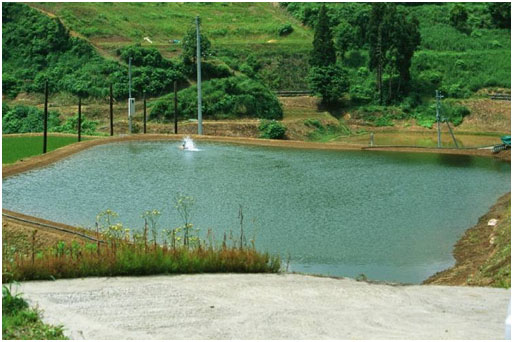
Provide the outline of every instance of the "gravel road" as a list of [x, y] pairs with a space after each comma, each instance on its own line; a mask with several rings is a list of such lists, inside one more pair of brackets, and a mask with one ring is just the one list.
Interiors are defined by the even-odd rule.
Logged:
[[326, 339], [504, 339], [504, 325], [510, 294], [509, 290], [488, 288], [415, 285], [409, 286], [370, 284], [349, 279], [338, 279], [292, 274], [204, 274], [198, 275], [96, 278], [21, 283], [18, 289], [30, 303], [42, 309], [44, 322], [64, 325], [66, 334], [73, 339]]

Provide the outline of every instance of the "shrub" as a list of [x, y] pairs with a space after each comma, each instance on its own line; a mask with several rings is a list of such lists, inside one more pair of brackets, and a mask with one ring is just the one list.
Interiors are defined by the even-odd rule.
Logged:
[[165, 60], [157, 49], [153, 48], [149, 48], [141, 47], [139, 43], [136, 45], [128, 46], [121, 48], [116, 51], [123, 61], [128, 64], [130, 56], [132, 59], [132, 66], [150, 66], [164, 68], [171, 66], [169, 61]]
[[[53, 127], [50, 131], [54, 132], [69, 133], [76, 133], [78, 125], [78, 114], [75, 114], [74, 116], [67, 118], [65, 122], [60, 126]], [[93, 121], [85, 119], [82, 115], [81, 122], [81, 134], [90, 135], [94, 135], [96, 132], [96, 128], [98, 124], [98, 121]]]
[[[232, 72], [227, 64], [223, 63], [215, 63], [213, 61], [209, 62], [203, 62], [202, 65], [202, 75], [204, 79], [221, 78], [229, 77], [232, 76]], [[197, 71], [194, 71], [194, 76], [196, 72]]]
[[[2, 132], [5, 134], [19, 133], [42, 132], [44, 128], [44, 112], [38, 108], [22, 105], [17, 105], [11, 108], [7, 107], [3, 108], [2, 121]], [[55, 111], [49, 111], [48, 116], [48, 126], [49, 132], [60, 125], [59, 113]], [[7, 112], [3, 111], [7, 108]]]
[[273, 120], [261, 120], [261, 121], [258, 128], [261, 133], [261, 138], [272, 139], [282, 139], [285, 137], [286, 129], [285, 125], [283, 123]]
[[[244, 76], [239, 76], [220, 79], [215, 79], [202, 83], [202, 113], [205, 118], [218, 119], [252, 117], [267, 119], [281, 119], [283, 116], [283, 111], [281, 105], [275, 95], [261, 83]], [[193, 86], [179, 92], [179, 116], [183, 119], [195, 118], [197, 113], [197, 87]], [[170, 97], [164, 97], [154, 105], [150, 114], [150, 119], [160, 119], [167, 120], [171, 119], [173, 111], [173, 103]]]
[[4, 72], [2, 74], [2, 88], [3, 94], [5, 94], [9, 97], [11, 98], [15, 98], [19, 91], [19, 89], [21, 84], [22, 83], [18, 82], [17, 78], [8, 73]]
[[294, 29], [290, 23], [286, 23], [278, 28], [277, 32], [279, 36], [284, 36], [288, 35], [293, 32]]

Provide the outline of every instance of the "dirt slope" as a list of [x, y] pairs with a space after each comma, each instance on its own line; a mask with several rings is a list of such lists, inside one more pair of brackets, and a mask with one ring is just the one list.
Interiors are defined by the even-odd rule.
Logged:
[[[481, 217], [475, 226], [467, 230], [463, 236], [455, 245], [453, 254], [456, 260], [455, 266], [433, 275], [423, 283], [428, 284], [463, 285], [480, 286], [488, 286], [511, 287], [511, 192], [500, 198], [487, 214]], [[487, 225], [491, 219], [497, 219], [497, 225]]]

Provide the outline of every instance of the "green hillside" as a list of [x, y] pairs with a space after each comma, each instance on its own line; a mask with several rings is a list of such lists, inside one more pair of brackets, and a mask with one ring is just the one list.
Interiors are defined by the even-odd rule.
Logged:
[[[58, 16], [68, 28], [88, 38], [102, 48], [112, 51], [121, 46], [140, 43], [144, 46], [151, 46], [159, 49], [165, 57], [173, 56], [179, 48], [169, 40], [181, 40], [197, 15], [202, 18], [202, 30], [216, 47], [227, 47], [243, 45], [273, 44], [279, 46], [303, 45], [311, 40], [313, 36], [309, 29], [304, 27], [283, 9], [267, 3], [43, 3], [30, 5]], [[288, 23], [292, 25], [293, 32], [285, 36], [279, 36], [280, 27]], [[145, 41], [144, 37], [149, 37], [153, 44]], [[270, 40], [277, 40], [272, 43], [266, 43]]]
[[[158, 98], [172, 93], [173, 81], [179, 81], [180, 99], [190, 99], [195, 81], [195, 68], [183, 60], [184, 35], [194, 26], [194, 16], [200, 15], [202, 32], [211, 42], [211, 47], [203, 64], [204, 88], [210, 91], [212, 101], [206, 110], [213, 118], [258, 117], [282, 117], [270, 90], [308, 90], [309, 60], [320, 3], [35, 3], [23, 4], [3, 3], [3, 96], [13, 100], [19, 93], [41, 94], [45, 80], [49, 80], [51, 93], [64, 93], [99, 99], [106, 98], [112, 83], [115, 98], [122, 99], [128, 95], [127, 63], [129, 57], [133, 57], [133, 84], [135, 96], [140, 99], [144, 91], [148, 97]], [[390, 125], [394, 119], [415, 118], [428, 128], [433, 119], [424, 116], [432, 111], [434, 89], [441, 89], [447, 100], [447, 113], [457, 113], [449, 119], [457, 125], [468, 110], [451, 107], [451, 101], [475, 96], [482, 88], [510, 88], [511, 36], [502, 6], [487, 3], [397, 4], [397, 10], [409, 18], [416, 18], [421, 39], [411, 61], [408, 93], [386, 101], [386, 106], [377, 106], [376, 87], [376, 72], [369, 65], [369, 42], [366, 36], [372, 5], [367, 3], [329, 3], [326, 7], [337, 53], [337, 65], [345, 69], [349, 82], [347, 93], [340, 94], [342, 100], [335, 112], [347, 109], [359, 117], [378, 125]], [[183, 103], [183, 113], [195, 113], [194, 103]], [[161, 112], [151, 116], [158, 118], [167, 117], [169, 113]], [[167, 111], [168, 105], [159, 105], [160, 110]], [[253, 108], [266, 108], [255, 113]], [[158, 99], [149, 105], [159, 104]]]

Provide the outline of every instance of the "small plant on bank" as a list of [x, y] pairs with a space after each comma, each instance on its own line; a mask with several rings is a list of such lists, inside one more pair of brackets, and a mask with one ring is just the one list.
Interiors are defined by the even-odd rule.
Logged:
[[285, 125], [279, 121], [273, 120], [261, 120], [258, 128], [261, 133], [260, 137], [268, 139], [282, 139], [285, 137], [286, 129]]
[[12, 293], [11, 284], [2, 286], [2, 339], [7, 340], [44, 340], [48, 339], [53, 340], [58, 340], [66, 339], [62, 331], [62, 327], [55, 327], [42, 323], [38, 312], [30, 308], [25, 300], [19, 294], [13, 295]]

